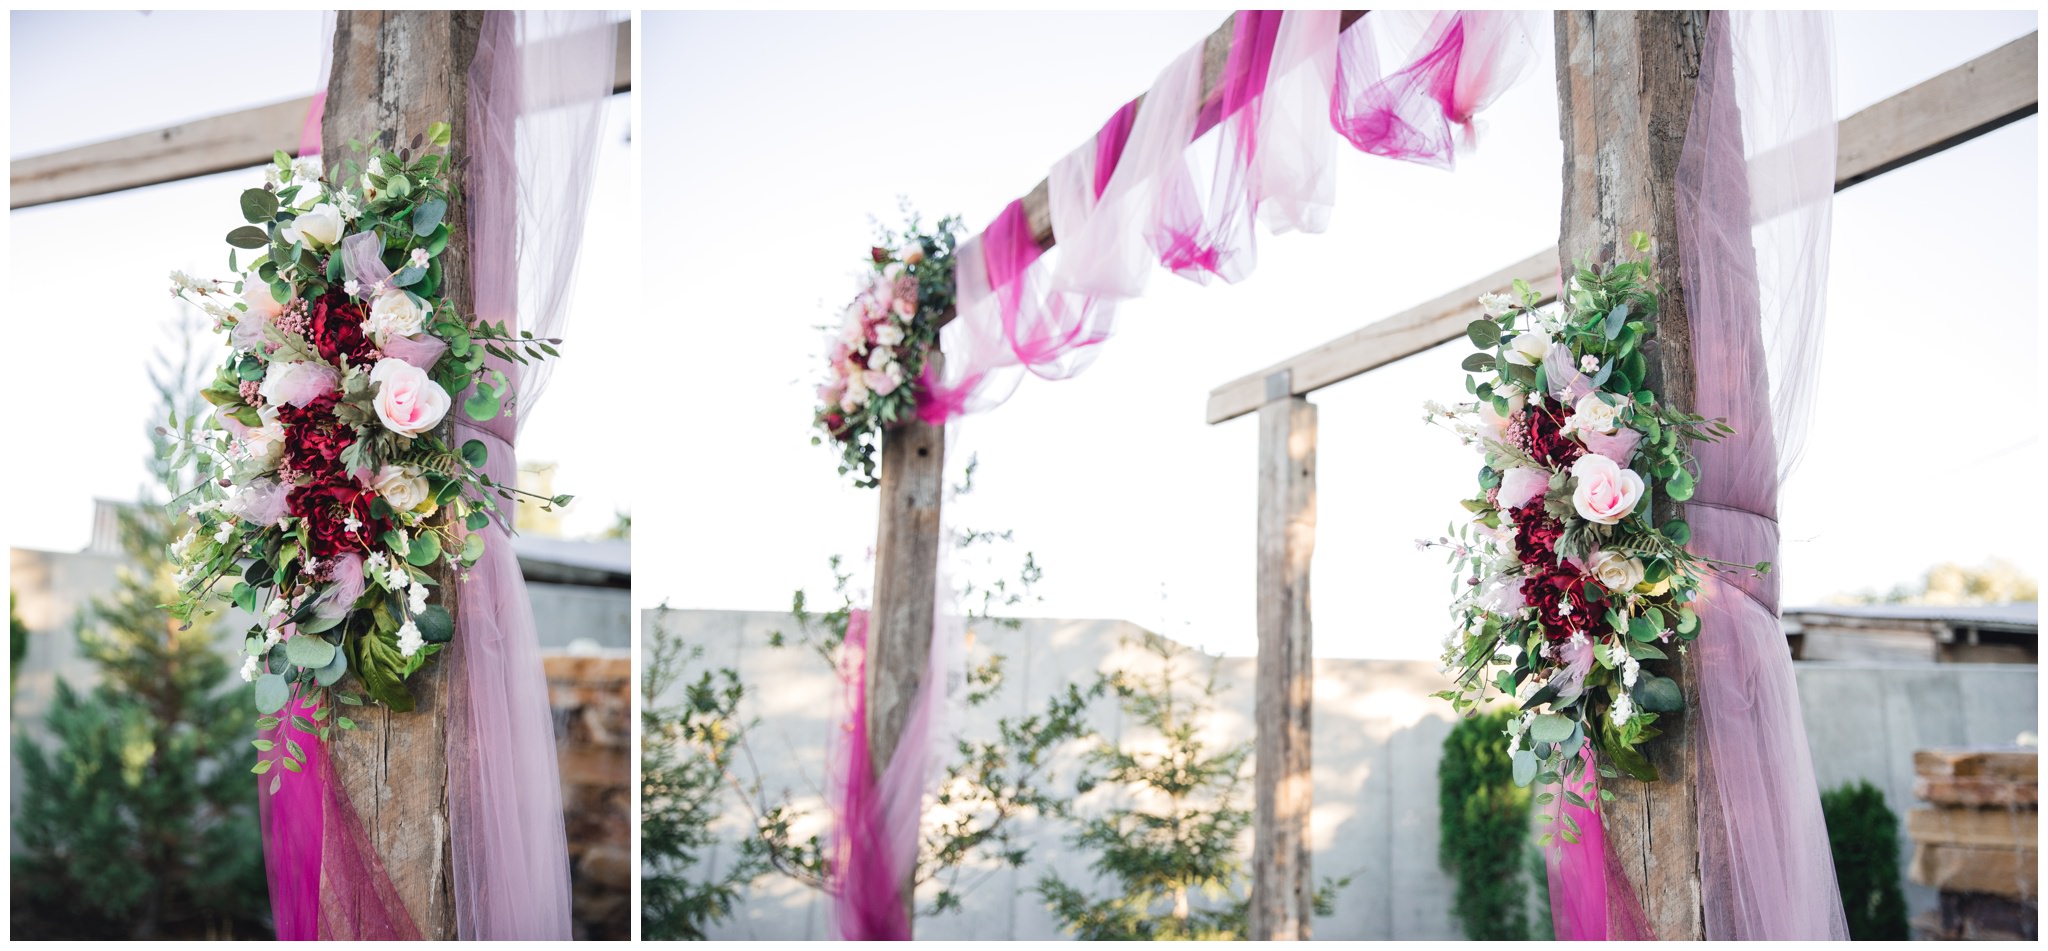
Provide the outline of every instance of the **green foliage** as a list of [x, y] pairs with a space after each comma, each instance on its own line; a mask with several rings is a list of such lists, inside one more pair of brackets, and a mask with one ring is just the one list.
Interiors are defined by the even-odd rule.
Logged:
[[1440, 865], [1457, 880], [1453, 910], [1467, 938], [1475, 940], [1526, 940], [1532, 937], [1529, 916], [1529, 878], [1542, 882], [1540, 856], [1532, 873], [1524, 856], [1532, 804], [1530, 789], [1515, 782], [1512, 762], [1502, 738], [1515, 714], [1505, 709], [1461, 719], [1445, 740], [1439, 765]]
[[[1195, 652], [1148, 632], [1142, 646], [1160, 662], [1154, 676], [1122, 669], [1106, 678], [1125, 714], [1142, 727], [1147, 740], [1130, 746], [1098, 742], [1085, 756], [1088, 769], [1076, 783], [1079, 794], [1107, 787], [1124, 794], [1117, 805], [1076, 823], [1068, 841], [1075, 849], [1095, 854], [1091, 869], [1111, 886], [1111, 894], [1099, 898], [1051, 873], [1040, 877], [1036, 891], [1070, 934], [1089, 940], [1226, 940], [1246, 937], [1249, 901], [1238, 843], [1252, 824], [1240, 792], [1253, 746], [1245, 742], [1216, 749], [1200, 735], [1217, 710], [1216, 658], [1207, 658], [1191, 690], [1186, 666]], [[1326, 882], [1315, 897], [1317, 914], [1329, 914], [1342, 881]]]
[[[166, 550], [181, 527], [156, 504], [144, 504], [120, 515], [120, 537], [129, 562], [111, 595], [90, 601], [76, 628], [83, 655], [98, 665], [98, 684], [84, 692], [60, 680], [38, 742], [32, 733], [18, 731], [14, 749], [20, 785], [16, 792], [13, 936], [162, 939], [256, 937], [268, 935], [268, 912], [252, 781], [239, 763], [247, 737], [240, 692], [221, 688], [232, 679], [228, 663], [215, 651], [216, 627], [203, 617], [186, 626], [169, 620], [160, 606], [177, 596]], [[177, 395], [195, 393], [190, 364], [162, 366], [154, 378], [165, 404], [186, 424], [200, 413], [195, 401]], [[193, 473], [160, 454], [151, 458], [158, 483], [172, 490]], [[169, 434], [160, 429], [152, 438], [162, 446]]]
[[1864, 604], [1890, 603], [1894, 604], [1967, 605], [2038, 601], [2038, 584], [2023, 568], [2006, 559], [1993, 557], [1980, 566], [1965, 566], [1951, 561], [1933, 565], [1915, 585], [1900, 584], [1883, 594], [1867, 589], [1857, 593], [1836, 595], [1828, 600], [1837, 603]]
[[9, 604], [10, 649], [10, 697], [13, 692], [20, 668], [26, 656], [28, 646], [29, 630], [18, 614], [16, 608], [16, 594], [10, 589]]
[[[757, 850], [743, 850], [731, 866], [700, 875], [695, 871], [719, 840], [713, 828], [734, 739], [739, 735], [737, 706], [745, 691], [734, 671], [704, 672], [695, 682], [687, 682], [686, 665], [701, 654], [701, 648], [689, 646], [658, 623], [650, 626], [650, 644], [642, 656], [642, 931], [651, 940], [705, 940], [708, 927], [727, 918], [743, 890], [768, 869]], [[661, 698], [677, 683], [686, 683], [684, 702], [678, 705], [663, 706]]]
[[1865, 780], [1822, 793], [1821, 801], [1850, 935], [1853, 940], [1908, 940], [1910, 935], [1899, 866], [1898, 818], [1885, 803], [1882, 792]]

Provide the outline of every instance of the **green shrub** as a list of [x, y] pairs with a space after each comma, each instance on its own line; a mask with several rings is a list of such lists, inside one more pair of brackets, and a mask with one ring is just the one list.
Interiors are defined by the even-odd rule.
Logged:
[[1837, 878], [1852, 940], [1906, 940], [1910, 937], [1899, 866], [1899, 818], [1886, 806], [1882, 792], [1865, 780], [1823, 793], [1821, 799]]
[[1504, 734], [1511, 712], [1503, 710], [1459, 721], [1445, 740], [1438, 771], [1440, 788], [1440, 866], [1457, 880], [1453, 911], [1467, 937], [1474, 940], [1528, 940], [1531, 936], [1527, 849], [1531, 803], [1530, 790], [1515, 786]]

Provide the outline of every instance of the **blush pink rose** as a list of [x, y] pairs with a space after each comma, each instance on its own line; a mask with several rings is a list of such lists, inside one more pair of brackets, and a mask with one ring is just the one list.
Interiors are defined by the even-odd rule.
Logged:
[[1550, 474], [1543, 470], [1522, 465], [1508, 469], [1502, 476], [1502, 481], [1496, 497], [1499, 505], [1506, 509], [1518, 509], [1544, 496], [1548, 489]]
[[428, 376], [427, 372], [401, 359], [387, 357], [377, 362], [370, 375], [370, 381], [378, 387], [372, 405], [382, 424], [391, 431], [410, 437], [432, 430], [444, 417], [450, 405], [449, 394]]
[[1575, 509], [1582, 518], [1599, 524], [1612, 525], [1630, 515], [1643, 496], [1644, 484], [1639, 475], [1622, 467], [1604, 455], [1587, 454], [1574, 463], [1572, 471], [1579, 481], [1572, 497]]
[[886, 396], [892, 393], [899, 385], [897, 380], [888, 373], [880, 370], [868, 370], [863, 373], [863, 382], [876, 396]]
[[259, 391], [265, 401], [272, 405], [287, 404], [299, 408], [303, 408], [321, 397], [337, 391], [340, 376], [335, 369], [321, 363], [306, 361], [270, 363]]
[[1626, 466], [1641, 439], [1641, 433], [1621, 426], [1614, 433], [1604, 433], [1581, 431], [1578, 436], [1589, 452], [1608, 458], [1619, 466]]

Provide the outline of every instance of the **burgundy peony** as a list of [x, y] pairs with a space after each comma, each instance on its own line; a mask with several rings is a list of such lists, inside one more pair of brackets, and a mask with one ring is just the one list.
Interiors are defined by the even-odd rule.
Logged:
[[1584, 454], [1584, 447], [1560, 433], [1561, 419], [1548, 408], [1531, 407], [1519, 415], [1526, 429], [1526, 448], [1535, 459], [1548, 462], [1554, 470], [1566, 468]]
[[367, 366], [375, 361], [378, 351], [361, 328], [366, 315], [361, 305], [342, 294], [330, 294], [310, 305], [307, 336], [324, 359], [339, 367], [344, 355], [352, 366]]
[[1563, 532], [1563, 522], [1547, 515], [1542, 505], [1533, 503], [1506, 513], [1512, 520], [1515, 530], [1517, 554], [1522, 563], [1534, 569], [1546, 568], [1555, 564], [1554, 547]]
[[[305, 520], [312, 553], [324, 559], [347, 553], [361, 553], [389, 527], [384, 520], [372, 519], [370, 511], [375, 492], [346, 477], [335, 477], [296, 488], [290, 495], [290, 514]], [[352, 531], [349, 524], [351, 515], [356, 523]]]
[[277, 407], [278, 416], [285, 429], [285, 465], [296, 472], [311, 475], [318, 479], [341, 477], [340, 454], [356, 441], [356, 432], [333, 415], [337, 397], [330, 394], [317, 399], [303, 408], [284, 405]]
[[[1536, 608], [1547, 639], [1554, 641], [1567, 641], [1573, 632], [1593, 629], [1606, 612], [1605, 603], [1599, 599], [1586, 597], [1585, 578], [1577, 569], [1568, 564], [1533, 568], [1522, 584], [1522, 593], [1528, 604]], [[1572, 605], [1569, 614], [1563, 609], [1566, 604]]]

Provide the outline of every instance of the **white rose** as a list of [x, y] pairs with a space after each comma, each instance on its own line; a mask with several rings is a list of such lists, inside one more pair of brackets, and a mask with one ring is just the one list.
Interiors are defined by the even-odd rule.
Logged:
[[1604, 550], [1594, 554], [1588, 563], [1588, 569], [1608, 590], [1619, 593], [1629, 592], [1642, 582], [1645, 574], [1645, 568], [1638, 559], [1618, 552]]
[[1591, 522], [1607, 525], [1616, 524], [1631, 513], [1643, 496], [1644, 484], [1640, 476], [1631, 470], [1621, 468], [1612, 460], [1604, 456], [1587, 454], [1574, 463], [1572, 471], [1578, 483], [1573, 495], [1574, 508], [1581, 517]]
[[444, 417], [450, 405], [449, 394], [424, 371], [400, 359], [386, 358], [378, 361], [371, 372], [370, 379], [378, 388], [372, 403], [382, 424], [391, 431], [410, 437], [432, 430]]
[[1550, 348], [1552, 343], [1550, 335], [1540, 330], [1530, 330], [1513, 338], [1506, 353], [1506, 358], [1509, 363], [1526, 366], [1534, 366], [1540, 364]]
[[886, 322], [876, 329], [876, 343], [883, 347], [893, 347], [902, 343], [904, 339], [904, 331], [893, 322]]
[[370, 309], [370, 315], [364, 322], [364, 330], [381, 348], [391, 337], [408, 337], [421, 333], [429, 308], [401, 288], [387, 288], [375, 298]]
[[882, 370], [894, 360], [894, 354], [889, 350], [878, 347], [870, 353], [865, 366], [870, 370]]
[[1570, 426], [1581, 432], [1592, 431], [1611, 434], [1617, 428], [1619, 408], [1604, 401], [1599, 393], [1589, 393], [1580, 399], [1575, 406]]
[[294, 243], [303, 240], [309, 248], [319, 249], [333, 245], [340, 240], [344, 226], [341, 213], [333, 204], [319, 203], [279, 229], [286, 240]]
[[371, 486], [396, 512], [407, 512], [416, 509], [427, 501], [429, 485], [423, 474], [395, 465], [388, 465], [380, 469]]
[[925, 256], [922, 244], [914, 242], [907, 245], [898, 252], [897, 256], [905, 265], [916, 265], [922, 262]]

